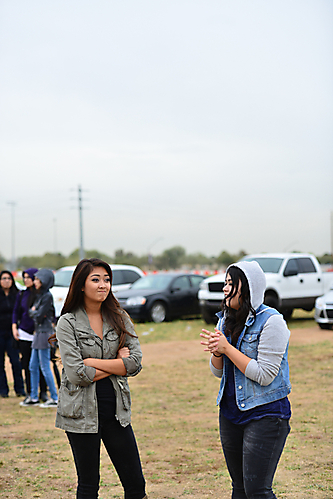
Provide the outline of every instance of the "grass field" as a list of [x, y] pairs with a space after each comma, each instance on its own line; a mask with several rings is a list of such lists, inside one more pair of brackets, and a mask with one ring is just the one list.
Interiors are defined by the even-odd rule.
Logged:
[[[136, 328], [143, 350], [143, 369], [140, 375], [130, 380], [133, 404], [133, 426], [138, 442], [150, 499], [175, 499], [189, 497], [196, 499], [212, 498], [227, 499], [231, 496], [230, 480], [222, 454], [218, 434], [218, 412], [215, 402], [219, 381], [210, 374], [207, 355], [200, 345], [199, 333], [206, 325], [199, 319], [160, 324], [138, 324]], [[293, 389], [290, 397], [293, 413], [291, 424], [292, 429], [275, 478], [275, 492], [278, 498], [299, 499], [333, 499], [332, 469], [333, 465], [333, 418], [332, 383], [333, 331], [320, 331], [309, 314], [299, 314], [290, 321], [291, 339], [289, 360]], [[55, 409], [29, 408], [19, 407], [17, 398], [11, 393], [9, 399], [0, 399], [0, 498], [75, 498], [76, 477], [71, 454], [64, 432], [54, 428]], [[122, 488], [103, 448], [102, 454], [100, 499], [123, 498]]]

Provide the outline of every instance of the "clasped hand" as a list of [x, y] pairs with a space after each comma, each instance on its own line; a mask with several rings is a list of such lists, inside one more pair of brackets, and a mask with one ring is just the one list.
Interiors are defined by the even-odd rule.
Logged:
[[228, 345], [228, 342], [225, 336], [215, 327], [214, 332], [209, 331], [205, 329], [202, 329], [202, 333], [199, 335], [207, 341], [201, 341], [201, 344], [207, 347], [203, 351], [208, 351], [213, 354], [215, 352], [223, 354]]

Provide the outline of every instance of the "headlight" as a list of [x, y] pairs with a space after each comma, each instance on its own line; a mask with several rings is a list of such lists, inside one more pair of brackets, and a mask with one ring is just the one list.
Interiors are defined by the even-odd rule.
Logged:
[[204, 281], [202, 281], [199, 287], [199, 289], [208, 291], [208, 283]]
[[315, 307], [319, 309], [321, 309], [325, 308], [325, 301], [320, 297], [321, 298], [317, 298], [315, 303]]
[[136, 306], [141, 305], [141, 306], [145, 304], [147, 300], [146, 297], [141, 296], [137, 296], [135, 297], [131, 297], [127, 299], [126, 304], [126, 305], [131, 306]]

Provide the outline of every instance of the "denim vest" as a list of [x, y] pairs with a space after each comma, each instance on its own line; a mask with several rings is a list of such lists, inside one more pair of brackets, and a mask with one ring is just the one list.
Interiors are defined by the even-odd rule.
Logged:
[[[229, 369], [234, 368], [236, 402], [238, 407], [241, 411], [245, 411], [257, 406], [281, 399], [285, 397], [290, 393], [291, 389], [289, 378], [288, 353], [288, 344], [282, 359], [278, 374], [268, 386], [262, 386], [258, 383], [246, 377], [229, 359], [225, 354], [223, 357], [223, 372], [216, 404], [219, 405], [222, 398], [225, 384]], [[236, 348], [248, 357], [256, 360], [257, 358], [260, 336], [266, 322], [272, 315], [279, 314], [276, 310], [261, 304], [256, 311], [256, 318], [250, 317], [246, 323], [244, 328], [239, 337], [237, 343]], [[219, 319], [217, 327], [224, 335], [224, 328], [223, 312], [219, 312], [217, 315]], [[231, 338], [227, 337], [230, 344]]]

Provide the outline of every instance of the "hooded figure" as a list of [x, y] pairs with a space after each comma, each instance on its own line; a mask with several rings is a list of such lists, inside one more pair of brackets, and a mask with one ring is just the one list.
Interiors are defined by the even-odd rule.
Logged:
[[53, 297], [49, 290], [54, 284], [54, 273], [49, 269], [40, 269], [35, 275], [35, 280], [39, 279], [41, 283], [40, 289], [37, 289], [36, 282], [35, 285], [37, 290], [37, 294], [33, 306], [29, 311], [29, 315], [33, 319], [35, 327], [35, 333], [32, 345], [32, 349], [44, 349], [49, 348], [48, 338], [53, 332], [54, 310], [54, 306]]
[[215, 332], [204, 330], [201, 336], [207, 340], [202, 343], [211, 354], [210, 367], [213, 374], [221, 379], [217, 402], [220, 408], [220, 437], [229, 472], [232, 480], [233, 497], [257, 497], [271, 499], [275, 498], [272, 488], [274, 474], [288, 434], [290, 430], [289, 422], [291, 411], [288, 397], [291, 387], [289, 378], [288, 347], [290, 333], [282, 316], [278, 311], [263, 304], [266, 282], [265, 275], [258, 263], [254, 261], [241, 261], [228, 267], [225, 278], [223, 311], [216, 314], [219, 319]]

